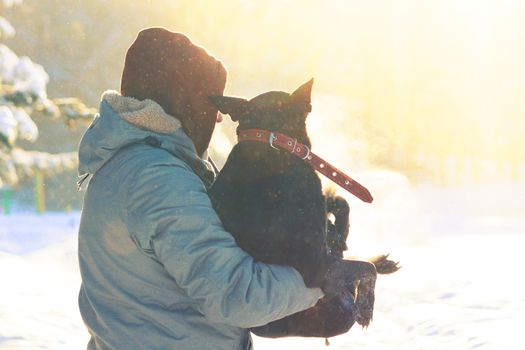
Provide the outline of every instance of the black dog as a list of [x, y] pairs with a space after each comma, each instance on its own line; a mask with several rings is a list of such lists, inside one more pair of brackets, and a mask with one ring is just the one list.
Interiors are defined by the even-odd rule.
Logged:
[[[255, 142], [241, 142], [234, 147], [209, 193], [212, 202], [225, 227], [235, 237], [237, 244], [257, 260], [267, 263], [292, 266], [299, 271], [308, 287], [320, 287], [326, 272], [331, 249], [334, 256], [341, 255], [348, 232], [348, 204], [340, 197], [333, 197], [335, 202], [331, 206], [331, 210], [336, 217], [335, 223], [330, 223], [328, 230], [334, 238], [329, 251], [327, 239], [327, 204], [321, 188], [321, 182], [311, 165], [292, 154], [275, 149], [266, 144]], [[239, 121], [238, 131], [249, 129], [262, 129], [280, 133], [296, 138], [299, 143], [311, 146], [306, 130], [305, 119], [311, 110], [310, 98], [313, 79], [291, 94], [275, 91], [264, 93], [250, 100], [232, 97], [215, 96], [210, 99], [222, 113], [229, 114], [234, 121]], [[372, 317], [375, 277], [371, 283], [360, 283], [357, 299], [352, 288], [346, 295], [324, 298], [313, 308], [252, 330], [257, 335], [276, 337], [291, 335], [327, 337], [345, 332], [356, 322], [367, 326]]]
[[[252, 142], [241, 142], [234, 147], [209, 193], [211, 200], [225, 227], [236, 238], [238, 245], [260, 262], [291, 266], [300, 271], [307, 287], [320, 287], [327, 266], [326, 231], [326, 214], [325, 203], [320, 180], [311, 166], [294, 155], [274, 149], [268, 145]], [[300, 142], [310, 147], [310, 142], [306, 133], [305, 120], [311, 108], [310, 103], [311, 81], [301, 87], [292, 94], [274, 91], [262, 94], [249, 101], [238, 98], [216, 96], [212, 100], [222, 113], [229, 114], [234, 121], [239, 121], [238, 131], [256, 128], [278, 132], [296, 138]]]

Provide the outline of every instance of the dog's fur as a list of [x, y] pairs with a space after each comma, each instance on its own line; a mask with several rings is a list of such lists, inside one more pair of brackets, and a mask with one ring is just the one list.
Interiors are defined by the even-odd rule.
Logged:
[[[273, 148], [266, 144], [255, 142], [241, 142], [234, 147], [209, 193], [210, 198], [226, 229], [233, 234], [239, 246], [249, 253], [255, 260], [267, 263], [292, 266], [299, 271], [308, 287], [320, 287], [326, 272], [329, 255], [341, 258], [346, 247], [349, 224], [348, 218], [349, 208], [345, 200], [332, 194], [324, 198], [320, 180], [312, 167], [294, 155]], [[305, 124], [306, 118], [311, 109], [310, 98], [313, 79], [291, 94], [275, 91], [264, 93], [248, 101], [241, 98], [215, 96], [210, 99], [222, 113], [231, 115], [233, 121], [239, 121], [238, 131], [253, 128], [263, 129], [281, 133], [297, 138], [299, 142], [311, 147]], [[298, 336], [330, 337], [348, 331], [355, 321], [366, 326], [372, 317], [373, 303], [373, 284], [362, 283], [359, 293], [361, 297], [356, 299], [355, 286], [344, 295], [323, 298], [315, 307], [252, 330], [256, 334], [267, 337]], [[334, 214], [335, 222], [327, 221], [327, 214]]]
[[[322, 191], [320, 180], [311, 166], [294, 155], [274, 149], [265, 144], [254, 142], [241, 142], [234, 147], [209, 193], [212, 202], [226, 229], [234, 235], [239, 246], [249, 253], [255, 260], [275, 264], [292, 266], [299, 271], [308, 287], [320, 287], [327, 265], [325, 200]], [[310, 97], [312, 82], [308, 82], [291, 95], [284, 92], [273, 91], [262, 94], [249, 101], [239, 98], [215, 97], [214, 102], [222, 113], [229, 114], [233, 120], [239, 120], [238, 130], [257, 128], [279, 132], [298, 139], [298, 141], [310, 147], [310, 142], [306, 133], [305, 121], [310, 109]]]

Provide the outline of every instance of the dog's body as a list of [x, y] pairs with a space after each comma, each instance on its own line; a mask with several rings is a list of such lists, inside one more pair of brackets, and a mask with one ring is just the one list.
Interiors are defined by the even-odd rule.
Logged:
[[226, 229], [234, 235], [239, 246], [249, 253], [255, 260], [275, 264], [292, 266], [300, 272], [308, 287], [320, 287], [326, 266], [325, 259], [326, 255], [325, 232], [326, 228], [325, 207], [320, 181], [311, 167], [298, 158], [290, 154], [281, 154], [267, 145], [250, 142], [243, 142], [234, 147], [209, 194], [213, 204]]
[[[340, 258], [346, 247], [345, 241], [348, 234], [348, 204], [341, 197], [329, 196], [327, 202], [322, 192], [321, 182], [311, 165], [292, 154], [274, 149], [270, 145], [257, 142], [239, 142], [233, 149], [209, 193], [211, 200], [225, 227], [235, 238], [239, 246], [249, 253], [255, 260], [267, 263], [292, 266], [299, 271], [308, 287], [320, 287], [328, 265], [329, 253]], [[229, 114], [234, 121], [239, 120], [238, 131], [255, 128], [278, 132], [297, 139], [301, 143], [310, 147], [305, 124], [306, 117], [311, 109], [310, 98], [313, 79], [291, 94], [274, 91], [260, 95], [249, 101], [243, 99], [220, 96], [214, 97], [212, 101], [222, 113]], [[373, 282], [369, 289], [361, 293], [361, 310], [351, 287], [346, 294], [323, 299], [313, 308], [251, 330], [256, 334], [269, 337], [294, 336], [310, 336], [327, 337], [347, 332], [356, 320], [366, 326], [372, 317], [373, 303]], [[330, 237], [327, 243], [327, 206], [336, 218], [335, 223], [329, 222], [328, 232]]]

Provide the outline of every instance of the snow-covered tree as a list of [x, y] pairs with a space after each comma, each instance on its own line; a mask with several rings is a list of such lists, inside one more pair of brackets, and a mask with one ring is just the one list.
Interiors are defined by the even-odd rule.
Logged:
[[[79, 122], [88, 122], [92, 120], [95, 110], [87, 107], [79, 100], [75, 98], [50, 99], [47, 95], [46, 87], [49, 80], [49, 76], [41, 65], [34, 62], [28, 57], [20, 57], [1, 41], [16, 36], [15, 28], [4, 18], [0, 15], [0, 188], [6, 185], [16, 185], [20, 179], [33, 176], [38, 173], [48, 176], [57, 174], [63, 171], [72, 169], [76, 167], [76, 156], [75, 152], [52, 154], [45, 152], [30, 151], [17, 147], [17, 142], [23, 140], [34, 142], [38, 137], [38, 128], [31, 116], [38, 112], [53, 118], [63, 118], [68, 127], [73, 127]], [[0, 0], [0, 9], [20, 4], [23, 0]]]

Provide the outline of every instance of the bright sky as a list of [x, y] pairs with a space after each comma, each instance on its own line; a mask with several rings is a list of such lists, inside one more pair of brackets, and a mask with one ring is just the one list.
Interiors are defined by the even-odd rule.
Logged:
[[[525, 2], [517, 1], [450, 0], [295, 1], [289, 0], [265, 2], [225, 2], [216, 8], [212, 5], [207, 9], [218, 17], [209, 17], [201, 32], [189, 33], [224, 60], [230, 71], [228, 93], [251, 97], [266, 90], [277, 89], [290, 91], [312, 76], [316, 78], [314, 89], [314, 115], [323, 114], [321, 96], [329, 96], [339, 109], [329, 108], [331, 115], [323, 115], [324, 121], [332, 121], [337, 130], [347, 136], [356, 137], [359, 130], [367, 133], [369, 157], [397, 157], [409, 167], [418, 167], [421, 163], [439, 161], [445, 165], [450, 159], [460, 167], [483, 167], [490, 162], [497, 172], [518, 174], [525, 161], [525, 28]], [[207, 12], [200, 12], [200, 1], [194, 4], [195, 22]], [[208, 29], [221, 34], [210, 37]]]

